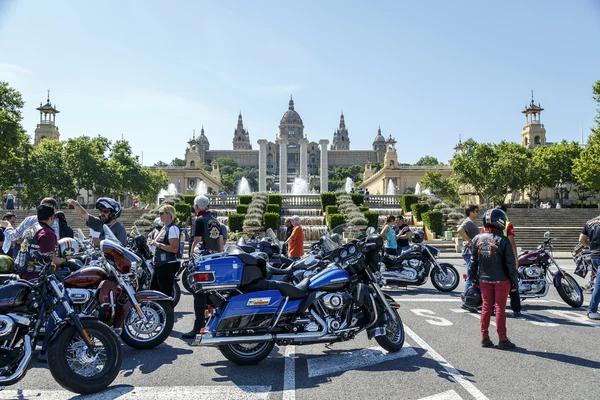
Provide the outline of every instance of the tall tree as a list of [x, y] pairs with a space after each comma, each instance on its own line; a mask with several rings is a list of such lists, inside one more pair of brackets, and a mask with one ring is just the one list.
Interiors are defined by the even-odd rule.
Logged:
[[414, 165], [417, 166], [432, 166], [441, 165], [437, 158], [427, 155], [418, 160]]
[[493, 181], [490, 177], [490, 173], [496, 161], [496, 157], [494, 145], [485, 143], [478, 143], [472, 139], [469, 139], [463, 143], [463, 150], [455, 154], [452, 160], [453, 174], [458, 184], [470, 187], [472, 191], [481, 196], [486, 203], [489, 201], [495, 190]]
[[427, 170], [420, 182], [422, 188], [431, 190], [443, 199], [455, 204], [459, 204], [460, 200], [457, 189], [452, 179], [442, 179], [442, 174], [438, 171]]
[[176, 158], [173, 159], [169, 165], [175, 167], [185, 167], [186, 165], [185, 160], [176, 157]]

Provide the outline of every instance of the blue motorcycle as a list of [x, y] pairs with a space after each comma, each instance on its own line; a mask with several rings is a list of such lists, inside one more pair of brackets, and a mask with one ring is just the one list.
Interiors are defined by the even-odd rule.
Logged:
[[302, 345], [320, 343], [333, 343], [352, 339], [362, 331], [366, 331], [369, 339], [375, 339], [381, 347], [390, 352], [400, 352], [405, 340], [403, 323], [398, 312], [399, 304], [392, 298], [381, 291], [374, 276], [378, 269], [379, 253], [384, 243], [380, 235], [371, 235], [375, 230], [369, 227], [368, 234], [342, 245], [325, 234], [320, 241], [321, 248], [337, 254], [337, 261], [330, 263], [325, 269], [295, 285], [284, 282], [267, 280], [266, 261], [231, 245], [226, 252], [205, 257], [194, 265], [193, 272], [189, 274], [189, 283], [193, 290], [206, 293], [210, 305], [207, 314], [209, 318], [204, 331], [195, 338], [191, 345], [216, 345], [226, 358], [239, 365], [255, 365], [269, 355], [275, 345]]

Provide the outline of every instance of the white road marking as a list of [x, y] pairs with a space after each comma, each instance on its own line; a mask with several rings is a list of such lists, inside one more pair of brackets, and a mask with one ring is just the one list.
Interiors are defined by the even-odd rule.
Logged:
[[450, 326], [454, 324], [450, 321], [441, 317], [435, 316], [435, 312], [425, 309], [411, 309], [412, 312], [419, 316], [428, 318], [425, 321], [433, 325], [442, 326]]
[[449, 391], [430, 396], [419, 399], [420, 400], [463, 400], [461, 396], [453, 390]]
[[[137, 400], [170, 399], [185, 398], [207, 400], [217, 399], [222, 400], [235, 400], [242, 399], [246, 400], [263, 399], [268, 399], [272, 386], [186, 386], [150, 387], [118, 386], [95, 394], [83, 396], [76, 396], [77, 399], [86, 400]], [[76, 394], [65, 390], [46, 390], [21, 389], [17, 390], [4, 390], [0, 392], [0, 399], [26, 399], [63, 400], [72, 399]]]
[[285, 347], [285, 358], [284, 373], [283, 396], [283, 400], [295, 400], [295, 346], [291, 345]]
[[477, 400], [489, 400], [486, 396], [449, 363], [420, 337], [407, 326], [404, 325], [405, 332], [422, 348], [426, 350], [432, 358], [440, 364], [447, 372], [453, 376], [455, 380]]
[[[397, 296], [393, 299], [401, 303], [404, 302], [459, 302], [463, 301], [459, 298], [413, 298], [399, 297]], [[547, 303], [551, 301], [555, 301], [557, 300], [534, 299], [527, 299], [527, 303]], [[560, 304], [562, 302], [556, 301]]]
[[548, 319], [544, 317], [542, 317], [538, 315], [527, 313], [522, 313], [521, 317], [515, 319], [528, 319], [530, 318], [536, 320], [534, 321], [526, 321], [534, 325], [548, 327], [557, 327], [561, 325], [556, 323], [555, 323]]
[[391, 353], [378, 346], [376, 347], [335, 355], [312, 358], [307, 360], [308, 374], [309, 378], [325, 375], [329, 375], [348, 370], [355, 370], [369, 366], [397, 359], [419, 355], [413, 347], [403, 347], [399, 352]]
[[[480, 320], [481, 319], [481, 315], [478, 313], [472, 313], [466, 310], [462, 309], [451, 309], [452, 312], [459, 313], [464, 313], [469, 315], [475, 318]], [[496, 324], [494, 321], [490, 320], [490, 324], [493, 326], [496, 326]]]
[[600, 323], [595, 323], [586, 316], [588, 315], [582, 315], [573, 311], [549, 310], [545, 310], [548, 312], [553, 314], [575, 322], [587, 325], [594, 327], [600, 327]]

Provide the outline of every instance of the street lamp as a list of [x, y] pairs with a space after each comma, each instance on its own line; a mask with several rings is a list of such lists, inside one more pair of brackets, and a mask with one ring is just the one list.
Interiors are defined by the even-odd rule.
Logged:
[[18, 204], [14, 205], [18, 208], [20, 208], [21, 203], [22, 203], [20, 194], [24, 186], [22, 182], [21, 178], [19, 178], [17, 183], [14, 185], [15, 191], [16, 189], [18, 201], [14, 202]]

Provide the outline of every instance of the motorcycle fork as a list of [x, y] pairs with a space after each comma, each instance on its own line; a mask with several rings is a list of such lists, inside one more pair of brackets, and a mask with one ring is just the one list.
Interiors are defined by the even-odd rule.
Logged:
[[384, 306], [384, 307], [389, 315], [396, 321], [397, 320], [397, 316], [396, 314], [386, 300], [385, 296], [379, 287], [376, 283], [376, 280], [371, 271], [368, 268], [364, 271], [366, 271], [370, 279], [370, 284], [373, 289], [377, 295], [379, 300]]

